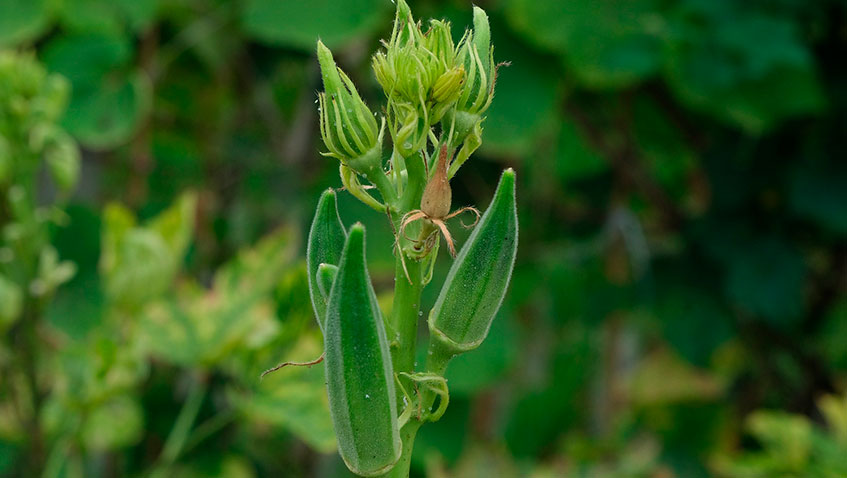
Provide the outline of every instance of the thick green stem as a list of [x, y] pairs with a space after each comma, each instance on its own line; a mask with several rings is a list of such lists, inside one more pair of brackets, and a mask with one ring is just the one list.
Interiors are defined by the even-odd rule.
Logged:
[[376, 186], [377, 189], [383, 197], [383, 202], [391, 207], [395, 207], [397, 199], [396, 189], [392, 183], [381, 168], [376, 168], [373, 170], [365, 173], [365, 177]]
[[388, 472], [381, 478], [408, 478], [410, 469], [412, 453], [415, 439], [418, 430], [423, 423], [415, 419], [411, 419], [401, 428], [400, 432], [402, 443], [402, 453], [400, 458], [396, 465]]
[[[410, 373], [415, 372], [415, 360], [417, 329], [421, 306], [420, 302], [423, 285], [423, 263], [404, 255], [404, 246], [409, 242], [403, 237], [398, 237], [399, 246], [397, 253], [395, 272], [395, 288], [391, 325], [396, 335], [391, 341], [392, 360], [395, 373], [405, 372]], [[418, 155], [406, 159], [405, 163], [409, 181], [407, 187], [398, 203], [400, 216], [419, 207], [422, 193], [427, 180], [423, 158]], [[415, 438], [418, 430], [423, 423], [413, 417], [401, 428], [402, 452], [399, 462], [383, 477], [390, 478], [408, 478]], [[405, 406], [403, 393], [398, 386], [397, 394], [398, 410], [402, 411]], [[435, 397], [428, 394], [421, 398], [431, 407]], [[395, 229], [399, 230], [400, 217], [395, 217]]]
[[[397, 464], [388, 472], [382, 478], [408, 478], [410, 469], [412, 453], [417, 432], [424, 423], [413, 415], [406, 424], [401, 428], [400, 432], [402, 443], [402, 454]], [[426, 371], [442, 376], [444, 375], [448, 362], [454, 356], [451, 352], [439, 346], [439, 344], [431, 343], [430, 349], [428, 354], [426, 366]], [[435, 402], [436, 394], [428, 390], [424, 390], [421, 397], [422, 409], [430, 410]]]
[[405, 159], [407, 175], [408, 175], [408, 185], [404, 193], [400, 206], [400, 213], [404, 214], [409, 211], [420, 207], [421, 196], [427, 180], [423, 158], [418, 154]]
[[[405, 268], [399, 252], [395, 269], [395, 290], [392, 311], [392, 327], [396, 334], [392, 343], [391, 353], [395, 373], [414, 371], [414, 364], [418, 323], [422, 288], [422, 268], [420, 262], [407, 258], [405, 260]], [[397, 393], [398, 404], [402, 405], [403, 394], [399, 389]]]

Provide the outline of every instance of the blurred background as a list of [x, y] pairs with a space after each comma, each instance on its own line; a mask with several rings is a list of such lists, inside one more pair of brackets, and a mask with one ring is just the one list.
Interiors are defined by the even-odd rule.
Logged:
[[[502, 168], [516, 168], [521, 239], [511, 290], [482, 348], [453, 360], [449, 368], [450, 407], [440, 422], [423, 427], [415, 444], [414, 477], [753, 478], [847, 477], [847, 114], [847, 2], [837, 0], [479, 0], [490, 16], [496, 61], [505, 61], [484, 127], [484, 144], [453, 181], [454, 204], [486, 207]], [[370, 69], [370, 56], [389, 33], [394, 6], [387, 0], [0, 0], [0, 226], [0, 477], [337, 477], [347, 473], [337, 454], [326, 404], [322, 366], [282, 370], [260, 382], [258, 373], [281, 360], [313, 360], [322, 349], [306, 286], [304, 239], [321, 189], [340, 186], [336, 159], [320, 157], [316, 93], [322, 87], [313, 48], [320, 36], [375, 110], [384, 99]], [[389, 305], [393, 273], [391, 234], [384, 218], [342, 193], [339, 208], [346, 224], [359, 220], [367, 225], [370, 270], [382, 299]], [[449, 18], [457, 40], [471, 20], [471, 2], [463, 0], [410, 1], [416, 18]], [[20, 187], [39, 199], [30, 220], [15, 207]], [[450, 264], [442, 253], [433, 284], [439, 284]], [[41, 166], [22, 172], [23, 156]], [[425, 292], [425, 306], [438, 294], [435, 285]], [[82, 169], [75, 171], [78, 142]]]

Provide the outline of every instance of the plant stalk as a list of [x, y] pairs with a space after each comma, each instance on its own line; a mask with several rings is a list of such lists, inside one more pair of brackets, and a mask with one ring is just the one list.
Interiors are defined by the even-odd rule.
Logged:
[[196, 376], [191, 378], [190, 388], [186, 399], [168, 436], [156, 466], [149, 476], [159, 478], [167, 476], [171, 466], [176, 462], [183, 450], [206, 395], [208, 388], [208, 382], [205, 376]]
[[[402, 443], [402, 454], [397, 464], [388, 472], [381, 477], [385, 478], [408, 478], [410, 469], [411, 461], [415, 438], [418, 431], [425, 421], [418, 420], [416, 416], [412, 416], [406, 424], [401, 428], [400, 432]], [[441, 376], [445, 373], [447, 365], [453, 354], [432, 344], [427, 359], [426, 370]], [[436, 396], [433, 392], [424, 389], [421, 396], [422, 408], [426, 410], [430, 410], [434, 403]]]
[[[406, 372], [410, 373], [414, 371], [414, 365], [419, 314], [422, 289], [422, 269], [421, 262], [406, 257], [404, 266], [399, 252], [396, 262], [395, 271], [395, 290], [392, 311], [392, 327], [396, 334], [391, 343], [391, 351], [394, 373]], [[401, 391], [397, 390], [398, 405], [402, 405], [403, 395]]]

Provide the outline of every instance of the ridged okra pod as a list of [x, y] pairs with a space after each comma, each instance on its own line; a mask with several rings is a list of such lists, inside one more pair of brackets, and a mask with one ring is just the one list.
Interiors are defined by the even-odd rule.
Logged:
[[335, 279], [329, 295], [324, 332], [326, 373], [330, 411], [336, 434], [340, 454], [350, 470], [361, 476], [373, 476], [389, 471], [400, 458], [401, 448], [395, 397], [394, 374], [382, 317], [367, 270], [364, 251], [365, 231], [363, 226], [357, 222], [349, 231]]
[[[325, 330], [326, 314], [326, 297], [320, 293], [317, 274], [320, 264], [339, 265], [346, 237], [346, 233], [337, 211], [336, 194], [334, 190], [328, 188], [320, 197], [309, 233], [307, 244], [307, 266], [308, 282], [312, 306], [321, 330]], [[326, 293], [327, 297], [329, 289]]]
[[503, 173], [491, 203], [453, 263], [447, 277], [429, 317], [429, 326], [434, 339], [454, 353], [475, 349], [486, 337], [492, 321], [505, 295], [513, 269], [518, 244], [518, 228], [515, 193], [515, 175], [513, 170], [509, 169]]

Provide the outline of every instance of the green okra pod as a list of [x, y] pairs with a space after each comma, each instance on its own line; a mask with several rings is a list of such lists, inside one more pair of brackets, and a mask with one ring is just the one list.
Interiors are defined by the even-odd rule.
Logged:
[[433, 338], [455, 354], [476, 348], [486, 337], [492, 321], [505, 295], [512, 272], [518, 244], [518, 226], [515, 195], [515, 172], [508, 168], [502, 175], [491, 204], [482, 217], [450, 268], [448, 275], [429, 317], [429, 325]]
[[358, 222], [350, 229], [327, 304], [325, 330], [325, 359], [328, 395], [331, 414], [338, 442], [339, 452], [350, 470], [359, 475], [372, 476], [384, 473], [394, 466], [402, 453], [397, 416], [393, 368], [382, 317], [367, 270], [364, 251], [365, 229]]
[[312, 305], [319, 325], [322, 331], [325, 329], [326, 315], [326, 298], [320, 293], [317, 275], [319, 266], [323, 263], [337, 265], [340, 261], [346, 237], [346, 233], [337, 211], [335, 190], [328, 189], [321, 194], [309, 233], [307, 245], [307, 271], [309, 288]]

